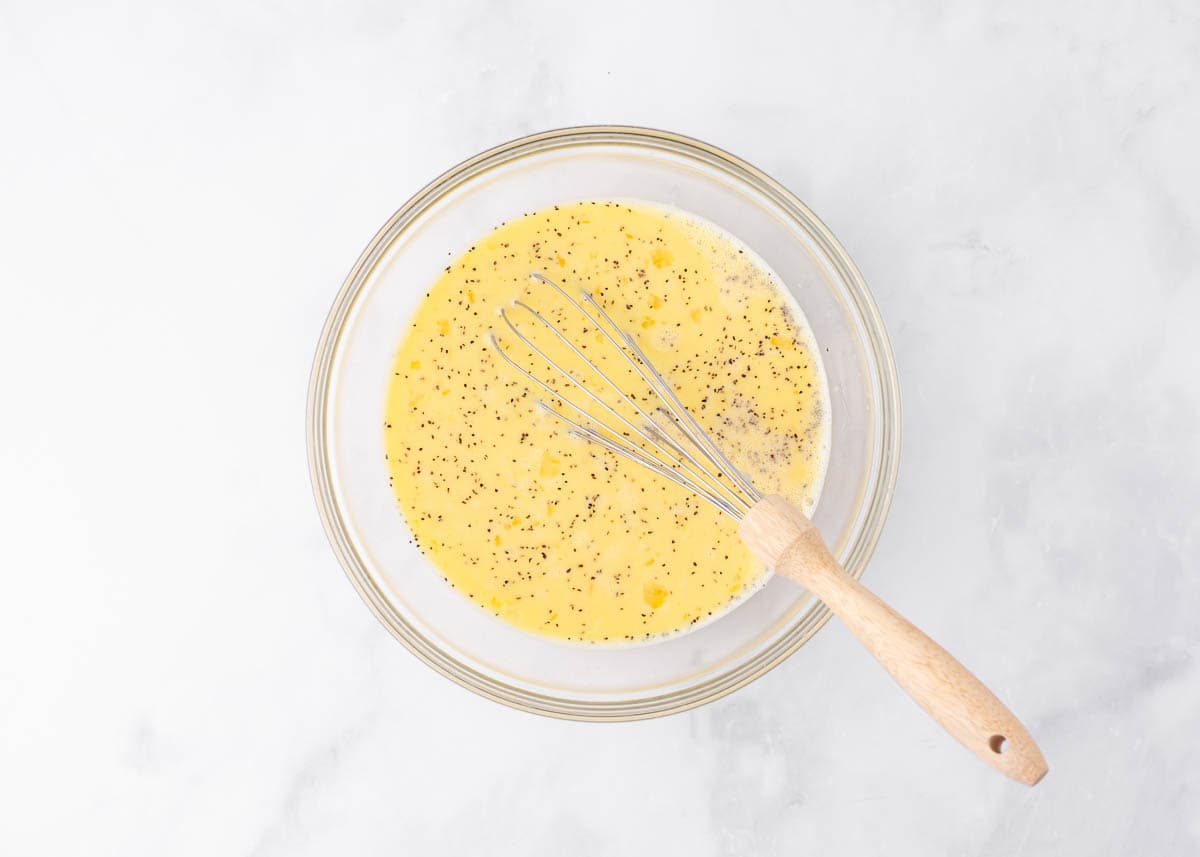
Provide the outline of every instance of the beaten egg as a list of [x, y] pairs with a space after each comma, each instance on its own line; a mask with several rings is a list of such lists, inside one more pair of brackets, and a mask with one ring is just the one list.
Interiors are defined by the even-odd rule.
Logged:
[[[528, 632], [584, 643], [625, 643], [663, 637], [709, 621], [763, 583], [766, 573], [739, 540], [736, 522], [674, 482], [567, 434], [562, 424], [537, 406], [547, 396], [497, 355], [489, 339], [494, 330], [508, 343], [502, 308], [556, 358], [565, 353], [531, 317], [514, 309], [514, 299], [540, 311], [591, 356], [602, 354], [605, 344], [560, 297], [528, 275], [538, 271], [570, 293], [588, 292], [623, 329], [629, 331], [705, 431], [762, 493], [779, 493], [810, 513], [818, 497], [828, 456], [830, 410], [819, 353], [804, 317], [774, 273], [743, 244], [719, 228], [684, 212], [636, 201], [583, 201], [530, 213], [500, 225], [447, 265], [420, 304], [397, 351], [385, 405], [384, 444], [390, 485], [416, 545], [458, 592], [502, 620]], [[511, 354], [567, 397], [569, 388], [532, 352], [515, 347]], [[587, 369], [577, 362], [568, 371], [581, 378]]]

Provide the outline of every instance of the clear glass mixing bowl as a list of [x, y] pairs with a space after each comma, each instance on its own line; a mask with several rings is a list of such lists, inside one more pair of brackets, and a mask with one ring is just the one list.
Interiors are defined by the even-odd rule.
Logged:
[[629, 720], [680, 711], [719, 698], [765, 673], [803, 645], [830, 618], [827, 609], [789, 581], [775, 580], [721, 619], [696, 631], [645, 646], [622, 648], [568, 645], [524, 634], [483, 611], [453, 591], [414, 546], [388, 486], [382, 446], [383, 405], [392, 359], [412, 312], [445, 263], [503, 220], [557, 203], [582, 199], [632, 198], [662, 203], [702, 216], [740, 238], [766, 260], [796, 296], [821, 347], [831, 397], [832, 437], [827, 477], [814, 520], [848, 573], [860, 576], [874, 548], [888, 510], [898, 466], [900, 409], [894, 361], [887, 335], [860, 272], [828, 229], [788, 190], [749, 164], [707, 144], [665, 131], [598, 125], [536, 134], [493, 148], [453, 168], [416, 194], [378, 232], [350, 272], [329, 314], [316, 353], [308, 404], [308, 450], [316, 502], [334, 551], [363, 600], [393, 635], [430, 666], [471, 690], [525, 711], [581, 720]]

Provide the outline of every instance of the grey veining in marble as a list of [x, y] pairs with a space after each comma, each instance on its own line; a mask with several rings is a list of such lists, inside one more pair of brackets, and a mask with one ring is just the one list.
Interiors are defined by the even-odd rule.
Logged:
[[[515, 854], [1187, 855], [1200, 853], [1200, 88], [1200, 11], [1189, 3], [606, 3], [566, 13], [557, 4], [386, 2], [40, 4], [0, 5], [0, 240], [4, 593], [0, 612], [0, 854]], [[605, 120], [670, 128], [724, 146], [775, 174], [817, 210], [861, 264], [894, 339], [905, 400], [903, 462], [893, 512], [867, 577], [875, 588], [984, 676], [1038, 735], [1052, 772], [1032, 791], [993, 775], [926, 721], [836, 624], [775, 672], [718, 704], [660, 721], [599, 727], [538, 719], [498, 707], [439, 678], [389, 638], [359, 601], [328, 550], [309, 496], [302, 425], [309, 359], [332, 294], [368, 237], [410, 193], [450, 164], [507, 138], [549, 127]]]

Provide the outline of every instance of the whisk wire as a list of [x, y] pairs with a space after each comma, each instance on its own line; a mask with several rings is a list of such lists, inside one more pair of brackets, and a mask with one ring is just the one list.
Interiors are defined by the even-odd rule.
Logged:
[[[690, 417], [669, 386], [653, 366], [629, 333], [622, 329], [591, 293], [584, 291], [580, 294], [585, 302], [597, 311], [606, 324], [602, 324], [570, 294], [556, 282], [537, 272], [531, 272], [530, 277], [551, 287], [592, 325], [596, 328], [667, 408], [667, 412], [679, 423], [678, 411]], [[691, 420], [692, 432], [680, 425], [681, 432], [721, 472], [731, 472], [742, 479], [738, 486], [753, 500], [757, 500], [757, 492], [725, 458], [695, 422]], [[653, 418], [633, 402], [610, 377], [591, 362], [583, 358], [617, 394], [628, 403], [657, 431]], [[708, 479], [713, 479], [692, 454], [661, 432], [657, 432], [659, 437], [667, 441], [678, 455], [684, 457]], [[578, 349], [556, 330], [555, 334], [582, 357]], [[715, 459], [694, 434], [699, 435], [720, 459]], [[630, 356], [623, 343], [634, 350], [637, 360]], [[714, 482], [727, 491], [727, 486], [719, 482], [720, 472]], [[621, 342], [610, 332], [610, 328], [620, 337]], [[744, 500], [734, 494], [735, 500]], [[744, 503], [748, 509], [753, 503]]]
[[[501, 309], [501, 316], [517, 338], [550, 366], [570, 384], [583, 393], [593, 402], [665, 456], [670, 457], [672, 452], [644, 427], [638, 426], [606, 402], [598, 395], [551, 359], [516, 327], [505, 311]], [[528, 312], [565, 344], [596, 374], [603, 378], [614, 391], [646, 420], [652, 422], [651, 418], [625, 394], [594, 363], [538, 312], [522, 302], [518, 301], [514, 304]], [[563, 396], [561, 391], [551, 391], [553, 395], [586, 417], [592, 419], [588, 413]], [[703, 479], [707, 477], [703, 470], [693, 465], [690, 469], [694, 477]], [[622, 434], [605, 425], [605, 427], [613, 436]]]
[[[550, 286], [594, 326], [666, 406], [666, 411], [675, 421], [680, 430], [693, 446], [700, 450], [713, 466], [718, 469], [718, 477], [728, 474], [751, 501], [745, 504], [748, 509], [760, 496], [746, 477], [732, 465], [720, 450], [707, 436], [678, 399], [676, 395], [629, 333], [623, 330], [591, 293], [584, 290], [581, 294], [585, 302], [596, 310], [608, 326], [602, 325], [573, 297], [557, 283], [537, 272], [531, 272], [531, 278]], [[677, 452], [703, 471], [703, 466], [684, 448], [671, 442]], [[606, 382], [624, 398], [624, 394], [607, 376], [601, 373]], [[639, 413], [653, 424], [653, 419], [638, 407]], [[610, 328], [620, 337], [621, 342], [610, 332]], [[636, 361], [623, 344], [637, 357]]]
[[[736, 468], [705, 433], [630, 334], [624, 331], [589, 292], [582, 292], [583, 300], [597, 311], [603, 323], [556, 282], [536, 272], [530, 277], [553, 288], [619, 353], [660, 403], [652, 410], [669, 418], [672, 426], [717, 472], [712, 474], [700, 459], [664, 431], [654, 417], [539, 311], [519, 299], [512, 304], [530, 315], [559, 341], [646, 423], [639, 427], [541, 349], [519, 329], [505, 308], [500, 310], [501, 318], [518, 341], [599, 408], [630, 431], [621, 431], [599, 419], [550, 384], [533, 374], [507, 353], [494, 332], [490, 336], [491, 345], [502, 358], [528, 380], [579, 415], [581, 422], [569, 417], [542, 399], [537, 403], [546, 412], [569, 426], [568, 433], [645, 467], [670, 480], [734, 518], [739, 520], [761, 496], [745, 475]], [[658, 454], [654, 455], [632, 439], [634, 435]]]
[[[716, 444], [712, 441], [679, 400], [673, 389], [660, 374], [631, 335], [620, 327], [590, 293], [585, 292], [584, 297], [622, 337], [625, 343], [637, 358], [635, 363], [624, 350], [620, 350], [659, 397], [666, 404], [668, 413], [672, 416], [684, 434], [722, 474], [727, 474], [750, 499], [750, 506], [762, 496], [742, 472], [732, 464]], [[546, 280], [540, 275], [534, 275], [539, 279]]]

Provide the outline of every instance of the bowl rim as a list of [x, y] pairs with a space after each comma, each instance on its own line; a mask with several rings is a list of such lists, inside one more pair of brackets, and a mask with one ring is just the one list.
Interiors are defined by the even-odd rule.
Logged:
[[307, 446], [310, 477], [318, 512], [331, 548], [356, 591], [383, 626], [419, 659], [450, 680], [486, 698], [526, 712], [578, 721], [624, 721], [646, 719], [685, 711], [726, 696], [769, 672], [802, 647], [831, 618], [830, 610], [817, 600], [790, 628], [754, 658], [693, 685], [635, 699], [586, 700], [548, 694], [508, 684], [458, 661], [398, 615], [374, 582], [348, 534], [336, 499], [326, 441], [329, 394], [337, 349], [357, 299], [379, 261], [405, 229], [445, 196], [463, 183], [517, 159], [545, 151], [595, 144], [638, 146], [693, 158], [748, 184], [779, 207], [808, 233], [838, 272], [866, 335], [866, 345], [873, 357], [879, 396], [880, 442], [873, 463], [875, 488], [868, 497], [859, 536], [851, 546], [843, 567], [855, 578], [860, 578], [880, 538], [894, 492], [900, 457], [901, 407], [897, 372], [891, 343], [874, 300], [859, 269], [830, 230], [796, 195], [764, 172], [724, 150], [691, 137], [652, 128], [617, 125], [590, 125], [559, 128], [520, 137], [486, 150], [451, 167], [411, 196], [375, 234], [346, 276], [325, 321], [314, 356], [307, 399]]

